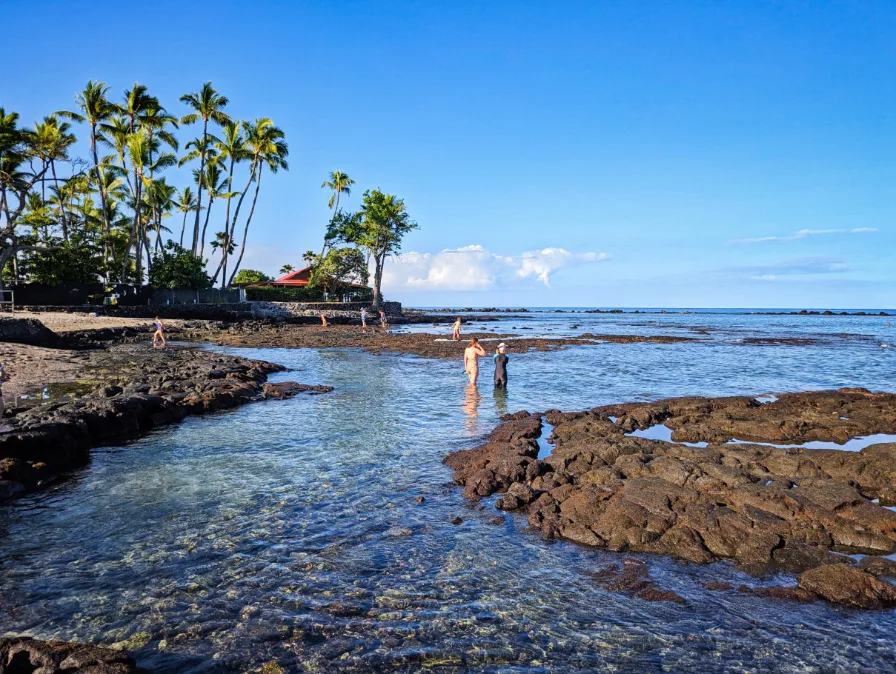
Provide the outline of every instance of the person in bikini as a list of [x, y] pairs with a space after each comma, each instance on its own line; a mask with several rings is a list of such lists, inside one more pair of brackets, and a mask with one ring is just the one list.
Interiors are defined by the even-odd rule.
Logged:
[[470, 341], [469, 345], [464, 352], [464, 367], [467, 374], [472, 385], [476, 385], [478, 378], [478, 358], [483, 357], [487, 355], [484, 349], [479, 343], [477, 338], [473, 337]]
[[457, 341], [460, 339], [461, 319], [459, 316], [452, 325], [453, 331], [452, 341]]
[[152, 344], [153, 348], [159, 347], [160, 348], [165, 348], [166, 342], [163, 332], [165, 327], [157, 315], [154, 320], [155, 330], [153, 337]]

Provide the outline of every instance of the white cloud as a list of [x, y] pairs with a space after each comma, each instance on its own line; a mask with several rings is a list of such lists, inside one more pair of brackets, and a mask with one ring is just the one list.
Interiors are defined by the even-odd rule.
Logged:
[[877, 232], [878, 228], [874, 228], [862, 227], [864, 228], [842, 229], [832, 229], [818, 230], [804, 229], [790, 235], [780, 236], [767, 236], [763, 237], [732, 240], [727, 243], [731, 244], [748, 244], [799, 240], [814, 236], [837, 234], [848, 234], [871, 233]]
[[551, 275], [563, 269], [608, 259], [606, 253], [572, 253], [561, 248], [546, 248], [542, 250], [526, 252], [518, 256], [507, 256], [494, 253], [476, 244], [453, 249], [446, 249], [437, 253], [409, 252], [402, 254], [387, 262], [383, 277], [383, 287], [392, 290], [408, 289], [421, 290], [449, 290], [460, 291], [485, 290], [501, 286], [511, 286], [523, 279], [536, 279], [549, 288]]

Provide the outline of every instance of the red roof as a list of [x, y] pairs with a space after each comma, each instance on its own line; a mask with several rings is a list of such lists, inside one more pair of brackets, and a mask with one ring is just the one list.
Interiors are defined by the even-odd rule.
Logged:
[[307, 286], [310, 280], [311, 267], [309, 266], [299, 270], [290, 272], [270, 282], [269, 285], [287, 287], [303, 287]]
[[[305, 287], [310, 283], [311, 265], [300, 270], [290, 272], [271, 281], [257, 283], [251, 284], [257, 286], [284, 287]], [[342, 285], [353, 288], [366, 289], [368, 286], [352, 283]]]

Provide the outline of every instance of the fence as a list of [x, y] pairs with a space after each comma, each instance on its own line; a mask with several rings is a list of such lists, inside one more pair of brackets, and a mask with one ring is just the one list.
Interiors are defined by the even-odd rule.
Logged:
[[101, 284], [68, 284], [56, 286], [30, 283], [11, 286], [10, 290], [14, 293], [16, 306], [64, 306], [101, 305], [105, 303], [107, 298], [115, 296], [117, 306], [133, 306], [189, 304], [233, 304], [247, 301], [245, 289], [237, 288], [228, 290], [214, 289], [199, 290], [183, 289], [158, 289], [147, 286], [117, 285], [108, 287]]

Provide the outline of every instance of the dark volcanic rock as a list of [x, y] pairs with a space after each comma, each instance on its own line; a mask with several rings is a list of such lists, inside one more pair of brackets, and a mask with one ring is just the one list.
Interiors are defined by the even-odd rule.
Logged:
[[46, 347], [57, 347], [60, 341], [60, 337], [37, 319], [4, 317], [0, 321], [0, 342], [11, 342]]
[[136, 667], [135, 661], [129, 656], [119, 651], [88, 645], [52, 641], [46, 642], [24, 637], [0, 638], [0, 674], [134, 674], [146, 671]]
[[4, 418], [4, 427], [0, 434], [0, 500], [43, 486], [60, 473], [87, 462], [90, 447], [132, 435], [194, 415], [230, 408], [257, 400], [286, 398], [303, 392], [315, 394], [331, 391], [331, 387], [302, 385], [294, 382], [265, 383], [268, 374], [285, 369], [275, 364], [191, 349], [154, 350], [141, 346], [118, 346], [91, 353], [91, 365], [81, 374], [94, 377], [98, 383], [92, 392], [77, 398], [16, 409], [15, 414]]
[[[872, 445], [859, 452], [775, 447], [755, 443], [798, 444], [813, 440], [844, 442], [854, 436], [896, 432], [896, 395], [845, 389], [836, 391], [781, 395], [775, 403], [762, 404], [751, 398], [680, 398], [655, 402], [607, 406], [579, 413], [545, 412], [556, 447], [548, 458], [539, 461], [537, 439], [541, 433], [541, 416], [524, 413], [509, 416], [479, 447], [450, 454], [445, 460], [470, 499], [502, 493], [495, 506], [505, 510], [526, 510], [531, 524], [545, 535], [612, 550], [663, 554], [702, 564], [728, 558], [755, 576], [782, 571], [791, 573], [855, 563], [841, 552], [888, 555], [896, 551], [896, 513], [881, 506], [892, 502], [896, 493], [896, 443]], [[784, 589], [758, 592], [805, 600], [808, 593], [860, 606], [864, 600], [845, 599], [810, 580], [811, 587], [800, 581], [800, 592]], [[672, 430], [672, 442], [635, 437], [626, 434], [662, 423]], [[884, 606], [887, 583], [858, 570], [865, 588], [875, 587]], [[862, 562], [883, 577], [888, 565]]]

